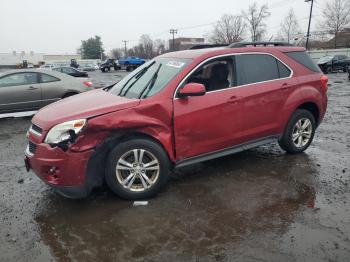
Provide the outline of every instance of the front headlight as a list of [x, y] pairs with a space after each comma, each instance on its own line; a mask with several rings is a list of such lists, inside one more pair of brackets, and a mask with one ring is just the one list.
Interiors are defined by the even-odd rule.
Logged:
[[68, 141], [81, 132], [86, 125], [88, 120], [84, 119], [78, 119], [80, 120], [75, 120], [62, 123], [57, 125], [50, 129], [45, 139], [45, 143], [52, 144], [58, 144], [62, 142]]

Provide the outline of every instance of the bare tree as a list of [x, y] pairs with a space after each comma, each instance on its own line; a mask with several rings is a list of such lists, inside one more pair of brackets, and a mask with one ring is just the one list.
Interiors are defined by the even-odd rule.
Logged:
[[251, 38], [253, 42], [261, 40], [266, 31], [266, 25], [265, 21], [270, 15], [270, 14], [267, 3], [259, 7], [256, 1], [253, 4], [249, 6], [248, 11], [244, 12], [243, 10], [242, 15], [247, 22], [251, 34]]
[[122, 50], [124, 49], [119, 48], [115, 48], [111, 50], [110, 53], [111, 57], [115, 59], [119, 59], [121, 58], [124, 51]]
[[300, 27], [293, 9], [291, 8], [288, 13], [287, 15], [281, 23], [280, 26], [280, 34], [282, 39], [287, 41], [289, 44], [293, 36], [296, 36], [300, 29]]
[[153, 58], [154, 57], [153, 42], [149, 35], [145, 34], [141, 36], [139, 42], [140, 49], [143, 50], [144, 54], [143, 57], [147, 59]]
[[246, 25], [242, 16], [236, 16], [228, 14], [224, 14], [216, 24], [210, 37], [211, 41], [218, 44], [228, 44], [236, 42], [241, 41], [245, 32]]
[[157, 56], [162, 54], [166, 52], [165, 43], [165, 41], [161, 39], [157, 39], [153, 41], [154, 51], [154, 55]]
[[334, 46], [336, 49], [337, 45], [337, 41], [338, 33], [343, 30], [345, 26], [347, 26], [350, 22], [350, 0], [330, 0], [326, 3], [325, 7], [322, 12], [324, 17], [323, 23], [325, 29], [330, 31], [334, 36]]

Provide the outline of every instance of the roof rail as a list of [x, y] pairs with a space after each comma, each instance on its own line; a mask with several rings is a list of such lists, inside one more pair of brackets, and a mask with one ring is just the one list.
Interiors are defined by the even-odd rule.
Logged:
[[234, 43], [228, 46], [231, 48], [235, 48], [246, 47], [252, 46], [254, 47], [261, 46], [294, 46], [286, 42], [237, 42], [239, 43]]
[[211, 48], [220, 47], [226, 47], [229, 45], [227, 44], [197, 44], [199, 45], [195, 45], [189, 48], [190, 50], [199, 49]]

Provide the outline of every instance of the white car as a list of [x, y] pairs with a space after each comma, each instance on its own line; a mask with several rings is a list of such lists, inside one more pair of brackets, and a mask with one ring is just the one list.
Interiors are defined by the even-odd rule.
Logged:
[[41, 66], [40, 67], [40, 68], [47, 69], [51, 69], [55, 67], [55, 65], [51, 64], [45, 64]]

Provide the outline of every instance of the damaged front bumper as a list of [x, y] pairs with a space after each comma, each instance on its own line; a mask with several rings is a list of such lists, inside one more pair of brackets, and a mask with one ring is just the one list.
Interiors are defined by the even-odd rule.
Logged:
[[36, 144], [30, 141], [25, 152], [25, 165], [28, 172], [31, 168], [37, 176], [61, 195], [70, 198], [84, 198], [89, 194], [91, 190], [90, 186], [86, 182], [86, 175], [87, 164], [94, 151], [93, 150], [89, 150], [82, 152], [73, 152], [69, 150], [65, 151], [58, 147], [52, 148], [50, 145], [43, 143]]

